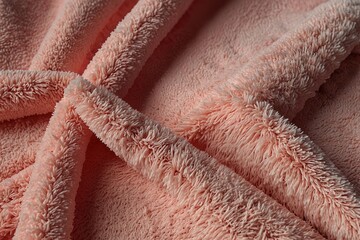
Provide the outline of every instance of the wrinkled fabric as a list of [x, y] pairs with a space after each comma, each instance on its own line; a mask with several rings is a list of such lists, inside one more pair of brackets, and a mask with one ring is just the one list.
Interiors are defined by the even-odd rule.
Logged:
[[359, 124], [360, 76], [359, 48], [360, 40], [360, 0], [276, 0], [272, 1], [216, 0], [119, 0], [13, 1], [1, 0], [0, 5], [0, 155], [0, 239], [360, 239], [360, 128]]

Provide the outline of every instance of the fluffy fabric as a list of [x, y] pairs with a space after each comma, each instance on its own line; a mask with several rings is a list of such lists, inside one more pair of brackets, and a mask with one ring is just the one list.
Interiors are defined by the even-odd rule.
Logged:
[[[209, 93], [210, 97], [206, 98], [184, 118], [177, 121], [174, 126], [180, 134], [185, 136], [198, 147], [205, 150], [231, 167], [251, 182], [286, 206], [294, 212], [310, 221], [323, 233], [334, 238], [353, 238], [359, 235], [360, 203], [352, 186], [340, 173], [333, 163], [324, 157], [322, 152], [297, 127], [293, 126], [273, 109], [277, 109], [287, 115], [293, 116], [307, 99], [331, 73], [359, 42], [360, 6], [357, 2], [347, 1], [335, 1], [316, 10], [313, 16], [294, 32], [284, 36], [265, 53], [248, 64], [237, 74], [222, 86]], [[343, 221], [332, 216], [340, 216]], [[313, 198], [319, 199], [313, 202]]]
[[70, 81], [78, 75], [70, 72], [34, 71], [23, 71], [20, 70], [16, 71], [0, 71], [0, 121], [9, 120], [32, 115], [37, 114], [45, 114], [53, 111], [55, 106], [56, 102], [60, 100], [63, 94], [64, 89]]
[[48, 1], [0, 1], [0, 8], [0, 78], [0, 239], [324, 239], [360, 239], [360, 188], [358, 92], [359, 86], [360, 0], [276, 0], [272, 1], [202, 0], [105, 0], [52, 0]]
[[[242, 178], [205, 153], [200, 151], [181, 138], [177, 136], [168, 129], [163, 127], [130, 108], [130, 106], [101, 87], [96, 89], [84, 80], [76, 78], [67, 89], [67, 95], [81, 117], [89, 127], [96, 135], [102, 141], [121, 158], [125, 160], [128, 164], [151, 181], [155, 181], [181, 203], [190, 206], [190, 210], [197, 214], [206, 214], [208, 218], [215, 218], [219, 221], [224, 223], [231, 235], [226, 238], [262, 238], [266, 237], [278, 239], [284, 238], [321, 238], [321, 236], [314, 232], [292, 215]], [[282, 228], [286, 223], [287, 229]], [[209, 232], [209, 238], [213, 234]]]
[[101, 41], [102, 34], [108, 34], [109, 28], [120, 19], [119, 9], [124, 1], [120, 0], [115, 1], [113, 0], [75, 0], [77, 1], [67, 0], [59, 8], [60, 14], [58, 14], [43, 40], [36, 54], [31, 61], [30, 69], [59, 70], [67, 70], [82, 73], [89, 61], [89, 54], [91, 57], [91, 52], [98, 47], [98, 42]]
[[[90, 132], [76, 114], [67, 99], [63, 98], [57, 105], [48, 127], [37, 155], [33, 172], [42, 172], [38, 174], [33, 174], [30, 180], [28, 188], [25, 194], [18, 224], [14, 239], [50, 238], [69, 238], [71, 231], [71, 222], [73, 218], [75, 197], [85, 156], [86, 147], [90, 137]], [[129, 82], [139, 70], [151, 51], [171, 27], [188, 5], [190, 1], [141, 1], [119, 25], [108, 40], [104, 43], [104, 47], [96, 54], [83, 75], [92, 79], [91, 73], [105, 73], [105, 78], [110, 84], [100, 82], [99, 83], [115, 91], [123, 90], [124, 86], [118, 87], [111, 85], [113, 81], [112, 72], [121, 73], [122, 69], [131, 76], [124, 79]], [[137, 54], [133, 61], [135, 66], [124, 65], [122, 61], [131, 62], [128, 55], [122, 53], [123, 48], [129, 48], [130, 54], [136, 47], [141, 54]], [[128, 28], [127, 34], [117, 33], [117, 29]], [[108, 61], [103, 61], [103, 55], [110, 52], [115, 54], [107, 56]], [[143, 20], [149, 22], [149, 26], [141, 24]], [[108, 42], [113, 48], [109, 50], [107, 46]], [[139, 45], [137, 41], [145, 43]], [[141, 29], [144, 25], [147, 29]], [[102, 78], [98, 77], [97, 82]], [[127, 19], [130, 21], [130, 26]]]

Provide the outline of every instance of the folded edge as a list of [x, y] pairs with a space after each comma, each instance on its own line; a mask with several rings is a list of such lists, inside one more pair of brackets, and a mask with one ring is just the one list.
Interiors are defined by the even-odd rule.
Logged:
[[226, 224], [230, 231], [238, 238], [256, 238], [267, 237], [277, 239], [318, 239], [323, 237], [308, 225], [235, 173], [204, 152], [198, 150], [181, 137], [177, 136], [168, 129], [153, 121], [133, 109], [126, 103], [104, 88], [100, 87], [97, 88], [85, 80], [78, 78], [72, 82], [64, 93], [75, 107], [76, 111], [88, 126], [115, 154], [123, 159], [132, 167], [149, 180], [154, 181], [182, 203], [191, 206], [195, 209], [203, 208], [211, 216], [217, 218], [220, 224]]

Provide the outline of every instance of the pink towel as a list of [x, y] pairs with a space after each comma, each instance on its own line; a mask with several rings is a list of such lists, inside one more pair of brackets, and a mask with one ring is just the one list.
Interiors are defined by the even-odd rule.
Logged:
[[10, 1], [2, 0], [0, 6], [0, 239], [293, 239], [360, 239], [360, 56], [360, 0], [275, 0], [271, 1], [253, 0], [68, 0]]

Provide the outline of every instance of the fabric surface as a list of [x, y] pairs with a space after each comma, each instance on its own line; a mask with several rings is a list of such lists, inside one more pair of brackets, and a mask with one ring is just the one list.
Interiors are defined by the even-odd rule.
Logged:
[[360, 0], [274, 0], [270, 1], [256, 0], [42, 0], [0, 0], [0, 239], [352, 239], [360, 239], [360, 109], [358, 103], [360, 99]]

